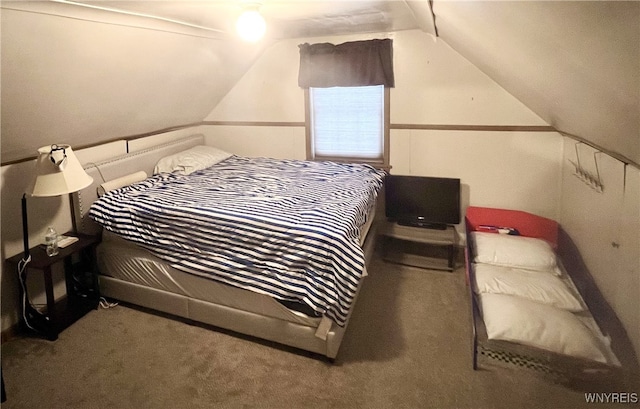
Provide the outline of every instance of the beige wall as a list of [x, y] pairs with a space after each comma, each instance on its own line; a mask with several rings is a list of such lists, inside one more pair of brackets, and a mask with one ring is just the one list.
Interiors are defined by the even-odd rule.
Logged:
[[432, 131], [398, 130], [391, 133], [391, 156], [392, 172], [399, 174], [424, 175], [460, 178], [463, 185], [463, 209], [469, 205], [518, 209], [527, 211], [546, 217], [557, 218], [559, 209], [560, 177], [561, 138], [555, 133], [497, 132], [462, 131]]
[[[637, 357], [640, 355], [640, 171], [604, 154], [598, 153], [590, 147], [567, 138], [564, 142], [564, 154], [562, 178], [561, 213], [559, 221], [577, 246], [589, 272], [607, 301], [612, 307], [624, 326], [633, 344]], [[574, 175], [575, 167], [572, 163], [578, 163], [578, 154], [580, 164], [593, 175], [599, 174], [604, 187], [602, 192], [598, 192]]]
[[[393, 125], [546, 125], [539, 117], [445, 44], [420, 31], [373, 34], [366, 38], [391, 37], [394, 41], [394, 62], [396, 85], [391, 91], [391, 173], [403, 174], [460, 177], [467, 193], [467, 204], [519, 208], [552, 218], [559, 216], [560, 174], [562, 139], [557, 133], [474, 131], [438, 131], [393, 129]], [[304, 94], [297, 84], [299, 60], [298, 44], [306, 42], [342, 42], [363, 39], [362, 35], [283, 41], [270, 47], [207, 117], [207, 121], [227, 121], [304, 122]], [[203, 128], [209, 142], [235, 153], [252, 156], [262, 155], [295, 158], [305, 158], [304, 128], [275, 126], [209, 126]]]

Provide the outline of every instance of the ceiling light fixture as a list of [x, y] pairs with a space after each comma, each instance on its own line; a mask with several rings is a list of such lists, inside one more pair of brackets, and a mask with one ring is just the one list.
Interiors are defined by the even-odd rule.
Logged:
[[244, 5], [244, 10], [236, 22], [236, 29], [241, 38], [249, 42], [256, 42], [264, 36], [266, 29], [266, 24], [264, 19], [258, 10], [260, 5], [256, 3]]

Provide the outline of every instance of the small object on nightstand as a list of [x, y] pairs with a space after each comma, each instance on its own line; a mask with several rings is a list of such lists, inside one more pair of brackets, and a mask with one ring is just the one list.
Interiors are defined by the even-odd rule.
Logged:
[[49, 257], [55, 256], [59, 253], [58, 244], [58, 234], [54, 228], [50, 226], [47, 230], [45, 237], [46, 253]]
[[60, 248], [64, 248], [78, 241], [78, 237], [70, 236], [64, 236], [60, 235], [58, 241], [58, 247]]

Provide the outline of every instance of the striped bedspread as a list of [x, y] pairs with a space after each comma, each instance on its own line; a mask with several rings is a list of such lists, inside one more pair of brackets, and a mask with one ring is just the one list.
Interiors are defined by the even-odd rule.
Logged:
[[364, 255], [360, 243], [360, 231], [382, 185], [384, 173], [366, 165], [346, 164], [232, 156], [214, 166], [188, 175], [164, 174], [155, 175], [142, 182], [109, 192], [93, 203], [89, 215], [106, 229], [141, 245], [180, 270], [272, 296], [282, 300], [304, 302], [320, 314], [326, 315], [340, 325], [344, 325], [364, 271]]

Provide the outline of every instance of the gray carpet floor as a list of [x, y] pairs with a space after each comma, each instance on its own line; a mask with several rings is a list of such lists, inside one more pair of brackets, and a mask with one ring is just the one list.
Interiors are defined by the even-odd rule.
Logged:
[[2, 367], [8, 398], [2, 408], [342, 408], [578, 408], [595, 406], [585, 402], [584, 391], [560, 385], [526, 370], [492, 366], [489, 362], [476, 371], [471, 368], [470, 314], [463, 269], [452, 272], [433, 271], [385, 263], [376, 256], [363, 287], [337, 360], [333, 363], [314, 355], [231, 333], [192, 324], [122, 305], [112, 309], [92, 311], [62, 333], [56, 342], [32, 338], [18, 338], [2, 344]]

